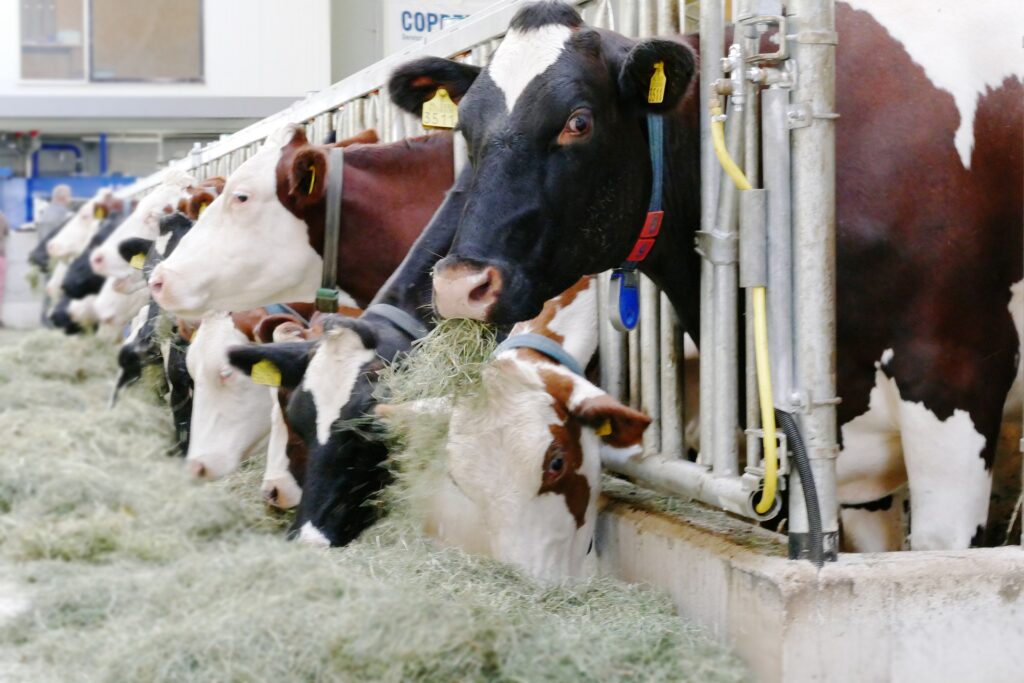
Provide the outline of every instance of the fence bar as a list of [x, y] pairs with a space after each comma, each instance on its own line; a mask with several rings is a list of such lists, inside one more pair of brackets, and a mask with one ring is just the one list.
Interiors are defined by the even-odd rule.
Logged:
[[655, 285], [647, 276], [640, 275], [640, 315], [639, 332], [640, 342], [639, 358], [640, 370], [641, 410], [651, 418], [651, 424], [644, 433], [643, 442], [646, 453], [657, 453], [662, 451], [661, 438], [661, 392], [660, 388], [661, 372], [658, 362], [660, 358], [659, 345], [660, 334], [659, 293]]
[[[709, 122], [707, 114], [712, 84], [721, 77], [721, 60], [724, 37], [724, 13], [723, 0], [704, 0], [700, 6], [700, 93], [701, 167], [701, 231], [707, 233], [715, 231], [719, 168], [712, 149]], [[700, 415], [700, 462], [710, 465], [715, 446], [712, 431], [712, 417], [717, 401], [711, 351], [716, 345], [711, 304], [713, 289], [713, 273], [707, 263], [702, 261], [700, 289], [701, 303], [699, 348], [705, 350], [700, 355], [700, 375], [699, 386], [701, 406]]]
[[660, 326], [659, 355], [661, 406], [661, 438], [660, 451], [668, 457], [683, 457], [685, 453], [683, 430], [685, 422], [685, 389], [683, 335], [681, 331], [678, 318], [667, 296], [663, 292], [660, 296], [659, 322]]
[[626, 346], [627, 337], [613, 328], [609, 320], [608, 309], [604, 302], [608, 302], [609, 273], [602, 273], [598, 279], [599, 343], [602, 387], [612, 396], [623, 403], [628, 403], [627, 351]]
[[[834, 0], [791, 0], [789, 7], [795, 32], [793, 51], [799, 77], [793, 92], [794, 103], [803, 110], [805, 126], [792, 130], [793, 151], [792, 166], [794, 257], [794, 300], [801, 302], [795, 311], [796, 378], [799, 408], [798, 421], [808, 451], [821, 509], [826, 555], [834, 559], [838, 545], [838, 509], [836, 496], [835, 459], [838, 454], [835, 376], [835, 163], [834, 124], [835, 23]], [[799, 485], [794, 480], [790, 485], [790, 556], [807, 556], [808, 527]]]

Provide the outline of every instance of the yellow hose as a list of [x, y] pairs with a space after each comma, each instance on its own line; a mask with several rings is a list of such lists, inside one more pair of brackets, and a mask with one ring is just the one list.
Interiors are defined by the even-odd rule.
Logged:
[[[776, 428], [772, 395], [770, 364], [768, 342], [766, 303], [766, 288], [759, 285], [751, 290], [754, 321], [755, 364], [762, 424], [765, 480], [764, 489], [761, 499], [754, 509], [759, 514], [767, 513], [774, 505], [778, 483], [778, 460], [776, 438]], [[751, 185], [741, 169], [736, 164], [729, 153], [725, 143], [723, 122], [719, 119], [722, 113], [720, 106], [711, 106], [711, 131], [714, 150], [723, 169], [741, 191], [752, 189]]]

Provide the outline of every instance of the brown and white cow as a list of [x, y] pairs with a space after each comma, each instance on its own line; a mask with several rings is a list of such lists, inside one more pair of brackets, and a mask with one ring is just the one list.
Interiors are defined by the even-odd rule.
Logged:
[[[592, 555], [601, 473], [600, 450], [603, 446], [641, 451], [641, 437], [651, 418], [625, 406], [557, 360], [529, 347], [504, 350], [500, 350], [483, 373], [478, 396], [456, 401], [451, 417], [446, 456], [448, 477], [440, 479], [430, 522], [435, 534], [449, 542], [520, 567], [536, 578], [554, 580], [585, 575], [595, 568]], [[596, 351], [598, 332], [596, 280], [586, 278], [545, 304], [539, 317], [514, 326], [509, 339], [526, 334], [540, 335], [560, 345], [583, 368]]]
[[[270, 136], [259, 152], [240, 166], [228, 179], [223, 194], [210, 205], [172, 256], [154, 271], [149, 284], [159, 305], [173, 312], [193, 317], [212, 310], [242, 310], [279, 301], [312, 301], [321, 281], [325, 213], [328, 146], [309, 144], [301, 128], [289, 125]], [[354, 144], [345, 151], [340, 237], [337, 255], [338, 286], [351, 295], [360, 306], [365, 306], [400, 263], [453, 182], [451, 136], [444, 133], [387, 144]], [[339, 143], [343, 146], [359, 139]]]
[[[986, 519], [993, 457], [1004, 402], [1015, 373], [1019, 341], [1009, 311], [1010, 287], [1022, 278], [1022, 188], [1024, 184], [1024, 63], [1019, 54], [1024, 15], [1011, 0], [986, 2], [854, 0], [836, 4], [836, 112], [838, 383], [842, 449], [837, 465], [839, 498], [846, 505], [868, 504], [897, 515], [903, 506], [883, 505], [886, 498], [907, 483], [911, 494], [911, 542], [914, 549], [963, 548], [977, 542]], [[695, 37], [634, 40], [609, 31], [589, 29], [570, 5], [552, 2], [524, 5], [486, 70], [428, 57], [400, 69], [389, 85], [394, 101], [414, 112], [442, 85], [460, 102], [460, 124], [469, 146], [474, 175], [453, 247], [437, 268], [435, 304], [440, 313], [509, 323], [535, 315], [545, 300], [582, 275], [617, 267], [627, 257], [644, 222], [652, 185], [646, 126], [647, 114], [663, 114], [666, 141], [665, 214], [660, 235], [640, 269], [665, 290], [687, 331], [698, 338], [700, 262], [692, 247], [700, 213], [699, 143], [701, 118], [696, 74]], [[664, 103], [647, 103], [655, 62], [662, 62], [668, 79]], [[859, 551], [897, 548], [902, 539], [858, 533]]]

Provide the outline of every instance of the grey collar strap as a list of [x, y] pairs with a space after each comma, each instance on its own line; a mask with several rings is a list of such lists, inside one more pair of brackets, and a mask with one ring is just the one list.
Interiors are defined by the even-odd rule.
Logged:
[[584, 377], [584, 371], [577, 360], [567, 352], [565, 348], [550, 338], [539, 334], [528, 333], [510, 336], [497, 346], [493, 354], [495, 356], [504, 351], [520, 348], [531, 349], [540, 353], [559, 363], [578, 376]]
[[370, 305], [364, 312], [364, 314], [374, 314], [384, 318], [409, 335], [412, 339], [417, 340], [423, 338], [428, 332], [426, 326], [419, 320], [405, 311], [395, 306], [389, 304], [379, 303]]
[[340, 147], [332, 147], [328, 152], [326, 187], [326, 202], [322, 281], [316, 296], [316, 306], [318, 311], [330, 313], [336, 312], [339, 298], [337, 283], [337, 257], [339, 240], [343, 190], [344, 150]]

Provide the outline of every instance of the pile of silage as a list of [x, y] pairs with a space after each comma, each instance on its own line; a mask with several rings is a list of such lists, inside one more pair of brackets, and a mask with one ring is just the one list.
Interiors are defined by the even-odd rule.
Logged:
[[21, 337], [0, 334], [0, 548], [0, 603], [25, 600], [28, 608], [13, 616], [0, 616], [0, 677], [36, 681], [322, 681], [332, 680], [683, 681], [741, 681], [745, 674], [733, 656], [673, 614], [670, 603], [659, 594], [602, 578], [564, 587], [541, 587], [500, 564], [433, 547], [401, 515], [391, 515], [348, 548], [322, 551], [281, 540], [282, 518], [266, 513], [258, 501], [259, 462], [226, 482], [202, 486], [186, 479], [180, 460], [164, 456], [172, 437], [166, 409], [148, 402], [147, 393], [130, 389], [113, 412], [104, 407], [114, 373], [113, 351], [93, 341], [40, 332]]

